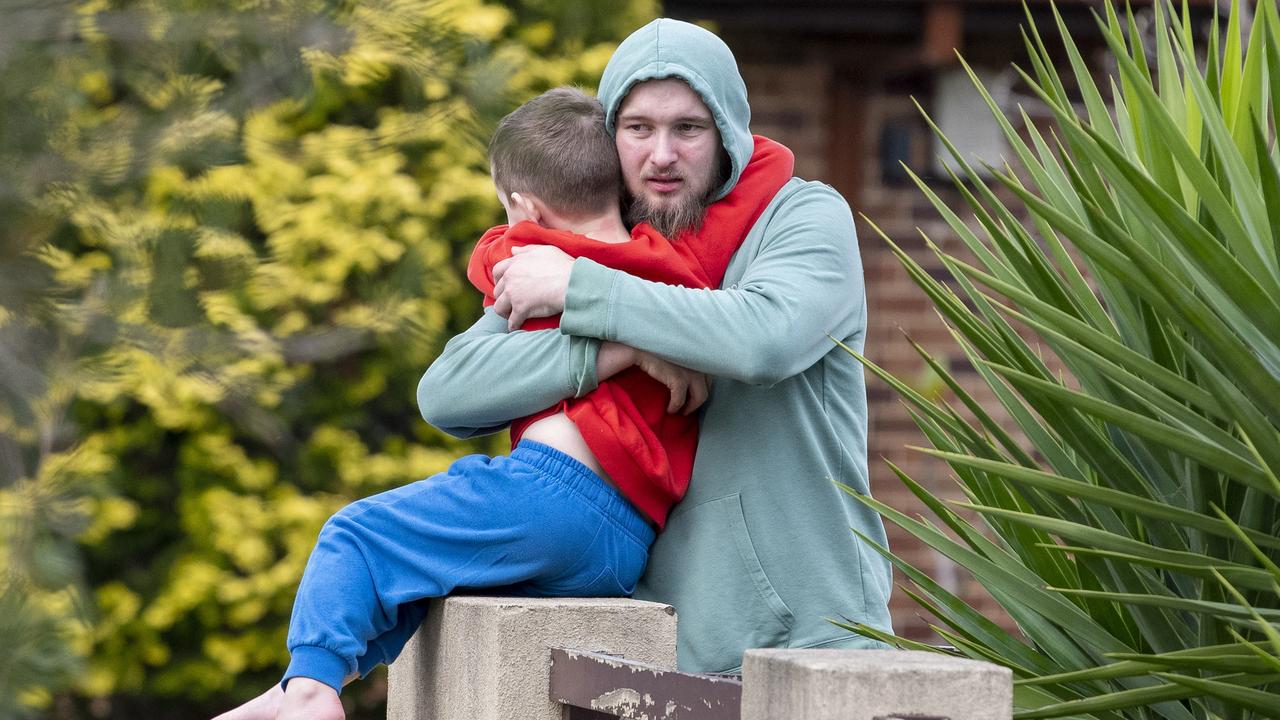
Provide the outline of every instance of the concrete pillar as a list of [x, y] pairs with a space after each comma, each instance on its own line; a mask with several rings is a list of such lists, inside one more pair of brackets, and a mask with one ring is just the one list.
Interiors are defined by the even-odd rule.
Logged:
[[388, 720], [562, 720], [560, 706], [549, 699], [550, 648], [557, 647], [602, 652], [674, 669], [676, 660], [676, 619], [674, 609], [667, 605], [621, 598], [529, 598], [457, 596], [433, 602], [425, 622], [389, 670]]
[[1012, 712], [1012, 680], [1010, 670], [992, 664], [919, 651], [798, 649], [794, 650], [748, 650], [744, 656], [742, 720], [779, 720], [802, 717], [806, 720], [892, 720], [896, 718], [967, 720], [1010, 720]]

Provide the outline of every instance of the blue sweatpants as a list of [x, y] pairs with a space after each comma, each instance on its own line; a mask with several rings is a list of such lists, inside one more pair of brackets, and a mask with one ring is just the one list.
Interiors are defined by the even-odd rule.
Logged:
[[334, 515], [324, 526], [304, 572], [295, 601], [287, 639], [291, 661], [281, 684], [299, 676], [312, 678], [341, 691], [343, 678], [356, 671], [363, 677], [380, 663], [394, 660], [426, 614], [427, 600], [466, 590], [525, 596], [622, 596], [631, 594], [646, 564], [655, 532], [625, 498], [580, 462], [548, 446], [523, 440], [508, 457], [474, 455], [460, 458], [444, 473], [352, 503]]

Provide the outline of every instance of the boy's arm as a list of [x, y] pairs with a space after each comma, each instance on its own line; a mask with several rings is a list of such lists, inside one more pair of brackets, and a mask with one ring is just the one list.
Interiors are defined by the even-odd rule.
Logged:
[[723, 290], [695, 290], [647, 282], [583, 259], [574, 261], [560, 322], [561, 333], [620, 342], [691, 369], [756, 385], [771, 385], [805, 370], [833, 348], [827, 334], [843, 339], [865, 329], [865, 296], [853, 218], [844, 200], [831, 188], [813, 183], [796, 191], [769, 221], [767, 238], [736, 285]]

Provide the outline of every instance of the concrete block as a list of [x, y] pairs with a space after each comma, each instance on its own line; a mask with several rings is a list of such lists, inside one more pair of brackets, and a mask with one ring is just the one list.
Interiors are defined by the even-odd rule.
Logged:
[[561, 708], [549, 698], [550, 648], [561, 647], [601, 652], [674, 669], [676, 660], [676, 615], [671, 606], [622, 598], [530, 598], [456, 596], [433, 602], [423, 625], [389, 669], [388, 720], [561, 720]]
[[742, 720], [780, 720], [803, 718], [807, 720], [891, 720], [897, 718], [968, 720], [1010, 720], [1012, 713], [1012, 680], [1010, 670], [993, 664], [917, 651], [881, 650], [859, 650], [786, 649], [780, 650], [748, 650], [744, 656]]

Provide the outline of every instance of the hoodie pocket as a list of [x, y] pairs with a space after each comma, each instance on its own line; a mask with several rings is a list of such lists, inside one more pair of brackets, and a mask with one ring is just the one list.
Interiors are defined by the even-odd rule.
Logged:
[[794, 617], [769, 581], [750, 538], [738, 493], [699, 504], [674, 517], [659, 539], [665, 562], [659, 562], [650, 580], [660, 599], [675, 606], [679, 615], [680, 667], [700, 671], [723, 671], [740, 665], [743, 651], [752, 648], [785, 646], [789, 639]]

